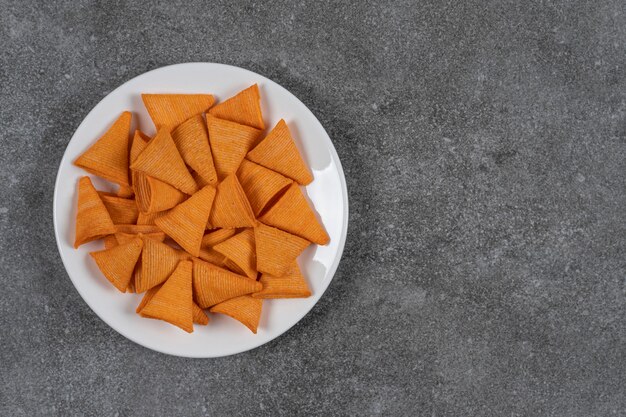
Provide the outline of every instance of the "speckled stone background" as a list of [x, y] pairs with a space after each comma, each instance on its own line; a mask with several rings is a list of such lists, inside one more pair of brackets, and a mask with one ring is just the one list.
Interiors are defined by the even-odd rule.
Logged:
[[[507, 415], [601, 416], [626, 414], [626, 7], [624, 1], [451, 1], [179, 2], [0, 1], [0, 416], [100, 415], [121, 416], [278, 415]], [[218, 360], [192, 360], [165, 356], [140, 347], [114, 332], [88, 308], [67, 278], [53, 237], [52, 198], [56, 170], [70, 137], [88, 111], [116, 86], [139, 74], [164, 65], [193, 61], [223, 62], [248, 68], [281, 83], [309, 106], [330, 133], [344, 166], [350, 197], [350, 228], [345, 254], [331, 287], [309, 315], [285, 335], [254, 351]]]

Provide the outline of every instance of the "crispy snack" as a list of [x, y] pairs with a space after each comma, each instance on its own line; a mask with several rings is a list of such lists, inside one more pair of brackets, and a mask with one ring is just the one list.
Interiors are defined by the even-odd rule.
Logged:
[[136, 200], [117, 197], [115, 197], [100, 193], [100, 197], [106, 208], [114, 224], [129, 224], [137, 222], [138, 210], [135, 201]]
[[162, 232], [157, 226], [153, 225], [146, 225], [124, 224], [115, 225], [115, 233], [122, 233], [137, 234], [141, 233], [145, 235], [148, 234]]
[[131, 169], [154, 177], [173, 186], [184, 193], [191, 195], [197, 190], [197, 186], [178, 151], [170, 134], [166, 129], [161, 129], [131, 165]]
[[[131, 164], [135, 161], [141, 152], [146, 148], [150, 138], [139, 130], [136, 130], [134, 134], [130, 152], [129, 160]], [[131, 170], [131, 184], [133, 187], [133, 193], [137, 193], [135, 185], [139, 177], [145, 176], [144, 174], [136, 171]]]
[[270, 274], [276, 276], [283, 276], [306, 247], [310, 245], [309, 241], [300, 237], [260, 223], [254, 230], [254, 235], [256, 246], [256, 269], [261, 272]]
[[116, 235], [109, 235], [105, 237], [104, 236], [103, 242], [104, 240], [104, 245], [105, 249], [110, 249], [118, 245], [118, 242], [115, 236]]
[[229, 299], [243, 295], [261, 291], [262, 287], [260, 283], [244, 276], [238, 275], [206, 262], [200, 261], [195, 261], [193, 267], [193, 280], [194, 292], [198, 305], [203, 308], [207, 308]]
[[205, 184], [215, 185], [217, 182], [217, 176], [209, 143], [206, 124], [201, 114], [190, 118], [181, 124], [172, 131], [172, 137], [183, 159], [189, 167], [195, 171]]
[[140, 316], [163, 320], [175, 325], [189, 333], [193, 332], [193, 308], [192, 285], [192, 261], [181, 261], [173, 272], [161, 287], [146, 303], [140, 311]]
[[258, 216], [266, 207], [270, 206], [273, 199], [281, 195], [293, 181], [276, 172], [250, 161], [244, 159], [238, 169], [237, 176], [253, 210], [254, 214]]
[[137, 237], [129, 242], [102, 251], [92, 252], [90, 254], [97, 264], [100, 270], [107, 279], [121, 292], [126, 292], [127, 287], [132, 277], [138, 259], [142, 251], [143, 243], [141, 239]]
[[273, 206], [268, 209], [266, 213], [260, 216], [259, 220], [264, 223], [296, 235], [315, 243], [322, 245], [326, 245], [329, 241], [329, 237], [324, 228], [318, 221], [315, 214], [302, 193], [298, 185], [294, 183], [290, 186], [286, 192]]
[[93, 185], [89, 177], [81, 177], [78, 183], [78, 198], [74, 248], [78, 248], [81, 245], [90, 241], [102, 238], [110, 234], [115, 233], [116, 229], [112, 220], [105, 206]]
[[121, 198], [131, 198], [134, 196], [134, 192], [133, 188], [129, 186], [121, 185], [118, 190], [117, 192], [117, 196]]
[[163, 243], [144, 237], [144, 249], [142, 255], [142, 260], [141, 275], [135, 282], [137, 292], [141, 293], [165, 281], [174, 270], [178, 264], [182, 257], [181, 252]]
[[128, 242], [136, 237], [144, 238], [145, 237], [155, 240], [159, 242], [163, 242], [165, 238], [165, 233], [161, 232], [153, 232], [151, 233], [147, 233], [145, 234], [141, 233], [137, 234], [125, 233], [115, 233], [114, 237], [117, 239], [118, 244], [123, 244]]
[[222, 181], [218, 186], [212, 210], [209, 217], [208, 228], [225, 228], [248, 227], [255, 227], [256, 221], [252, 209], [242, 188], [235, 175], [231, 175]]
[[193, 323], [201, 325], [207, 325], [209, 322], [209, 318], [202, 308], [201, 309], [194, 301], [192, 307], [193, 319]]
[[226, 257], [220, 253], [215, 251], [211, 248], [205, 248], [201, 247], [198, 257], [203, 260], [218, 266], [224, 266], [226, 261]]
[[142, 94], [142, 99], [147, 110], [157, 130], [165, 128], [169, 131], [191, 117], [205, 112], [212, 106], [215, 100], [213, 96], [209, 94]]
[[262, 299], [256, 298], [246, 295], [225, 301], [212, 307], [209, 311], [213, 313], [218, 313], [227, 315], [243, 324], [256, 334], [262, 310]]
[[149, 214], [167, 210], [183, 202], [187, 197], [187, 195], [170, 185], [153, 177], [139, 173], [133, 177], [137, 205], [142, 213]]
[[217, 229], [209, 233], [205, 234], [202, 240], [201, 247], [206, 248], [210, 248], [223, 241], [235, 235], [237, 231], [234, 229]]
[[148, 290], [143, 297], [140, 302], [136, 309], [136, 313], [141, 313], [141, 311], [145, 306], [154, 296], [159, 290], [162, 286], [164, 284], [160, 284], [158, 285], [153, 287]]
[[265, 299], [276, 298], [305, 298], [310, 296], [311, 292], [296, 262], [293, 262], [285, 275], [278, 277], [268, 274], [262, 274], [260, 281], [263, 286], [262, 290], [256, 293], [252, 294], [252, 297]]
[[294, 142], [287, 125], [282, 118], [265, 138], [252, 150], [247, 155], [247, 159], [280, 173], [294, 180], [302, 185], [307, 185], [312, 182], [313, 178], [310, 170], [303, 160]]
[[260, 106], [260, 95], [258, 85], [255, 84], [240, 92], [236, 95], [211, 108], [208, 113], [219, 118], [250, 126], [260, 129], [264, 129], [265, 127]]
[[229, 260], [238, 266], [241, 271], [250, 278], [256, 279], [257, 275], [256, 265], [257, 263], [255, 247], [255, 232], [248, 228], [228, 239], [214, 246], [213, 250], [223, 255]]
[[140, 210], [137, 221], [137, 225], [149, 225], [156, 226], [156, 219], [166, 215], [168, 212], [167, 210], [165, 211], [155, 212], [150, 214], [142, 213]]
[[165, 215], [155, 219], [156, 225], [179, 244], [183, 248], [192, 255], [197, 257], [199, 254], [202, 240], [213, 202], [216, 192], [215, 188], [211, 186], [206, 186], [192, 196], [187, 200], [168, 211]]
[[241, 162], [249, 151], [255, 146], [263, 131], [244, 125], [207, 115], [206, 123], [208, 128], [210, 145], [212, 150], [218, 178], [221, 180], [231, 174], [236, 173]]
[[119, 117], [103, 136], [97, 140], [94, 144], [77, 159], [73, 163], [91, 173], [103, 178], [121, 185], [129, 186], [128, 164], [129, 156], [129, 138], [130, 126], [132, 115], [127, 111], [122, 113]]

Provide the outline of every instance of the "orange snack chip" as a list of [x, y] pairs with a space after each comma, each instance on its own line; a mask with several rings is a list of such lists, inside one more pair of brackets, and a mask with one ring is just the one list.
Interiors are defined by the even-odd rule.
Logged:
[[213, 250], [223, 255], [237, 266], [248, 278], [256, 279], [257, 275], [256, 265], [257, 263], [255, 247], [255, 232], [251, 229], [246, 229], [241, 232], [226, 240], [214, 246]]
[[193, 264], [193, 280], [194, 292], [198, 305], [203, 308], [207, 308], [229, 299], [243, 295], [261, 291], [262, 285], [256, 281], [244, 276], [238, 275], [209, 263], [201, 261], [195, 261]]
[[121, 185], [129, 186], [128, 164], [129, 154], [129, 144], [130, 126], [132, 115], [127, 111], [122, 113], [119, 117], [101, 138], [100, 138], [86, 151], [74, 161], [75, 165], [80, 167], [91, 173], [103, 178]]
[[201, 247], [198, 257], [203, 260], [212, 264], [220, 266], [224, 265], [226, 261], [226, 257], [220, 253], [215, 251], [211, 248], [205, 248]]
[[124, 224], [115, 225], [115, 233], [120, 233], [137, 234], [141, 233], [145, 235], [148, 234], [162, 232], [157, 226], [153, 225], [146, 225]]
[[181, 261], [156, 293], [148, 300], [140, 311], [142, 316], [166, 321], [179, 327], [189, 333], [193, 332], [193, 307], [192, 284], [192, 262], [188, 261]]
[[78, 183], [78, 199], [76, 221], [74, 249], [81, 245], [90, 241], [102, 238], [107, 235], [115, 233], [116, 229], [112, 220], [105, 206], [93, 185], [89, 177], [81, 177]]
[[207, 186], [194, 194], [187, 200], [168, 211], [165, 215], [155, 219], [156, 225], [179, 244], [183, 248], [192, 255], [198, 257], [203, 236], [216, 192], [215, 188], [211, 186]]
[[153, 232], [144, 234], [142, 233], [137, 234], [125, 233], [115, 233], [114, 237], [115, 237], [118, 244], [123, 244], [128, 242], [132, 240], [136, 237], [145, 238], [149, 238], [155, 240], [159, 242], [163, 242], [165, 238], [165, 233], [161, 232]]
[[260, 282], [263, 286], [262, 290], [256, 293], [252, 294], [252, 297], [268, 299], [273, 298], [305, 298], [310, 296], [311, 292], [306, 281], [295, 261], [290, 267], [285, 275], [278, 277], [268, 274], [261, 274]]
[[214, 185], [217, 181], [217, 176], [209, 143], [206, 124], [201, 114], [190, 118], [181, 124], [172, 131], [172, 137], [183, 159], [189, 167], [197, 173], [204, 183]]
[[209, 311], [213, 313], [218, 313], [227, 315], [243, 324], [256, 334], [260, 319], [262, 308], [262, 299], [256, 298], [246, 295], [225, 301], [212, 307]]
[[210, 145], [212, 149], [217, 176], [221, 180], [230, 175], [236, 173], [241, 162], [249, 151], [254, 147], [263, 131], [251, 127], [226, 120], [221, 119], [207, 115], [206, 123], [208, 128]]
[[201, 247], [205, 248], [209, 248], [214, 246], [219, 243], [235, 235], [237, 231], [234, 229], [217, 229], [209, 233], [205, 234], [202, 240]]
[[167, 210], [165, 211], [155, 212], [150, 214], [142, 213], [140, 210], [137, 221], [137, 225], [147, 225], [156, 226], [156, 219], [166, 215], [168, 212]]
[[318, 221], [312, 209], [309, 205], [302, 192], [297, 184], [292, 184], [283, 196], [259, 218], [261, 222], [299, 236], [312, 242], [322, 245], [326, 245], [329, 241], [329, 237], [324, 228]]
[[142, 94], [142, 99], [147, 110], [157, 130], [163, 127], [170, 130], [191, 117], [203, 113], [211, 107], [215, 100], [211, 94]]
[[260, 95], [258, 85], [255, 84], [240, 92], [234, 96], [216, 105], [210, 109], [208, 113], [219, 118], [250, 126], [260, 129], [265, 129], [265, 125], [263, 119], [260, 104]]
[[144, 237], [144, 248], [142, 254], [141, 276], [139, 276], [135, 283], [137, 292], [141, 293], [165, 281], [174, 270], [181, 259], [181, 252], [164, 243], [159, 242], [149, 238]]
[[136, 313], [140, 313], [141, 311], [145, 306], [154, 296], [162, 286], [164, 284], [160, 284], [158, 285], [153, 287], [148, 290], [142, 298], [142, 299], [136, 309]]
[[270, 132], [253, 150], [248, 153], [247, 158], [252, 161], [278, 172], [294, 180], [302, 185], [306, 185], [312, 182], [313, 177], [309, 169], [303, 160], [295, 144], [285, 121], [282, 118], [275, 127]]
[[105, 237], [104, 236], [103, 242], [104, 240], [104, 245], [105, 249], [110, 249], [118, 245], [118, 242], [115, 236], [116, 235], [109, 235]]
[[173, 186], [184, 193], [191, 195], [196, 191], [197, 187], [182, 158], [179, 153], [173, 140], [169, 132], [165, 129], [161, 129], [131, 165], [131, 169], [154, 177]]
[[201, 325], [207, 325], [209, 322], [209, 318], [203, 309], [202, 309], [194, 302], [193, 301], [192, 307], [193, 319], [193, 323]]
[[137, 222], [138, 210], [135, 200], [111, 196], [103, 194], [99, 195], [106, 208], [114, 224], [129, 224]]
[[136, 196], [136, 201], [140, 211], [147, 214], [167, 210], [183, 202], [187, 197], [187, 195], [170, 185], [153, 177], [140, 173], [136, 173], [133, 177]]
[[256, 267], [258, 271], [276, 276], [280, 276], [284, 275], [296, 259], [306, 247], [310, 245], [309, 241], [300, 237], [260, 223], [254, 230], [254, 234], [256, 246]]
[[230, 175], [218, 185], [213, 207], [209, 217], [208, 228], [225, 228], [248, 227], [255, 227], [256, 221], [252, 209], [242, 188], [235, 175]]
[[255, 215], [259, 215], [266, 206], [270, 205], [273, 198], [277, 196], [290, 185], [292, 181], [278, 173], [248, 160], [244, 159], [241, 163], [237, 173], [237, 176], [244, 191], [249, 201]]
[[133, 197], [134, 193], [134, 191], [132, 187], [124, 185], [121, 185], [118, 190], [117, 192], [117, 196], [121, 198], [129, 198]]
[[110, 249], [106, 249], [102, 251], [92, 252], [90, 254], [97, 264], [100, 270], [107, 279], [121, 292], [125, 292], [129, 282], [132, 278], [136, 263], [142, 251], [143, 243], [140, 238], [136, 238], [129, 242], [116, 246]]

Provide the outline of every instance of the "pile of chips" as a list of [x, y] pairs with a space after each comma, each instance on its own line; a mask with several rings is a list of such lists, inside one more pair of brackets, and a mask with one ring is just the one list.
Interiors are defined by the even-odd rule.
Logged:
[[117, 193], [97, 192], [88, 176], [79, 179], [75, 247], [102, 238], [106, 249], [90, 253], [103, 275], [121, 292], [145, 293], [136, 311], [143, 317], [163, 320], [192, 333], [194, 324], [206, 325], [210, 321], [206, 311], [228, 315], [242, 323], [256, 334], [264, 299], [308, 297], [311, 293], [295, 259], [311, 244], [328, 245], [329, 237], [300, 188], [314, 179], [299, 153], [285, 121], [281, 120], [266, 134], [261, 110], [259, 89], [256, 84], [217, 105], [211, 94], [143, 94], [142, 99], [157, 131], [152, 139], [137, 129], [131, 137], [131, 112], [123, 112], [103, 136], [73, 163], [88, 172], [119, 185]]

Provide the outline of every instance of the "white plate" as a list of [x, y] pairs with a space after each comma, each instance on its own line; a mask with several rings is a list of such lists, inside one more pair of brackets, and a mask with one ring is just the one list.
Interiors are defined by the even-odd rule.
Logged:
[[[345, 178], [337, 153], [327, 133], [311, 111], [291, 93], [276, 83], [258, 74], [236, 67], [212, 63], [187, 63], [164, 67], [141, 75], [127, 82], [106, 96], [87, 116], [79, 126], [68, 145], [60, 165], [55, 186], [53, 214], [56, 238], [61, 257], [70, 278], [83, 299], [100, 318], [125, 337], [148, 348], [168, 354], [187, 357], [218, 357], [240, 353], [264, 344], [285, 332], [306, 315], [320, 298], [330, 283], [340, 261], [346, 238], [348, 219], [348, 202]], [[245, 326], [226, 316], [211, 313], [209, 326], [196, 326], [191, 335], [171, 325], [157, 320], [144, 319], [134, 313], [142, 295], [120, 293], [105, 279], [87, 253], [104, 248], [101, 241], [85, 244], [77, 250], [73, 249], [76, 207], [76, 186], [78, 179], [86, 173], [71, 163], [101, 135], [125, 109], [133, 112], [133, 129], [138, 127], [150, 135], [154, 134], [154, 128], [140, 98], [140, 93], [212, 93], [218, 101], [227, 98], [254, 83], [259, 83], [264, 119], [269, 131], [282, 117], [287, 122], [296, 142], [313, 173], [315, 179], [305, 190], [330, 236], [330, 244], [326, 246], [311, 245], [298, 259], [314, 295], [305, 299], [268, 300], [264, 302], [262, 315], [257, 335], [252, 334]], [[93, 177], [97, 189], [112, 190], [112, 185]]]

